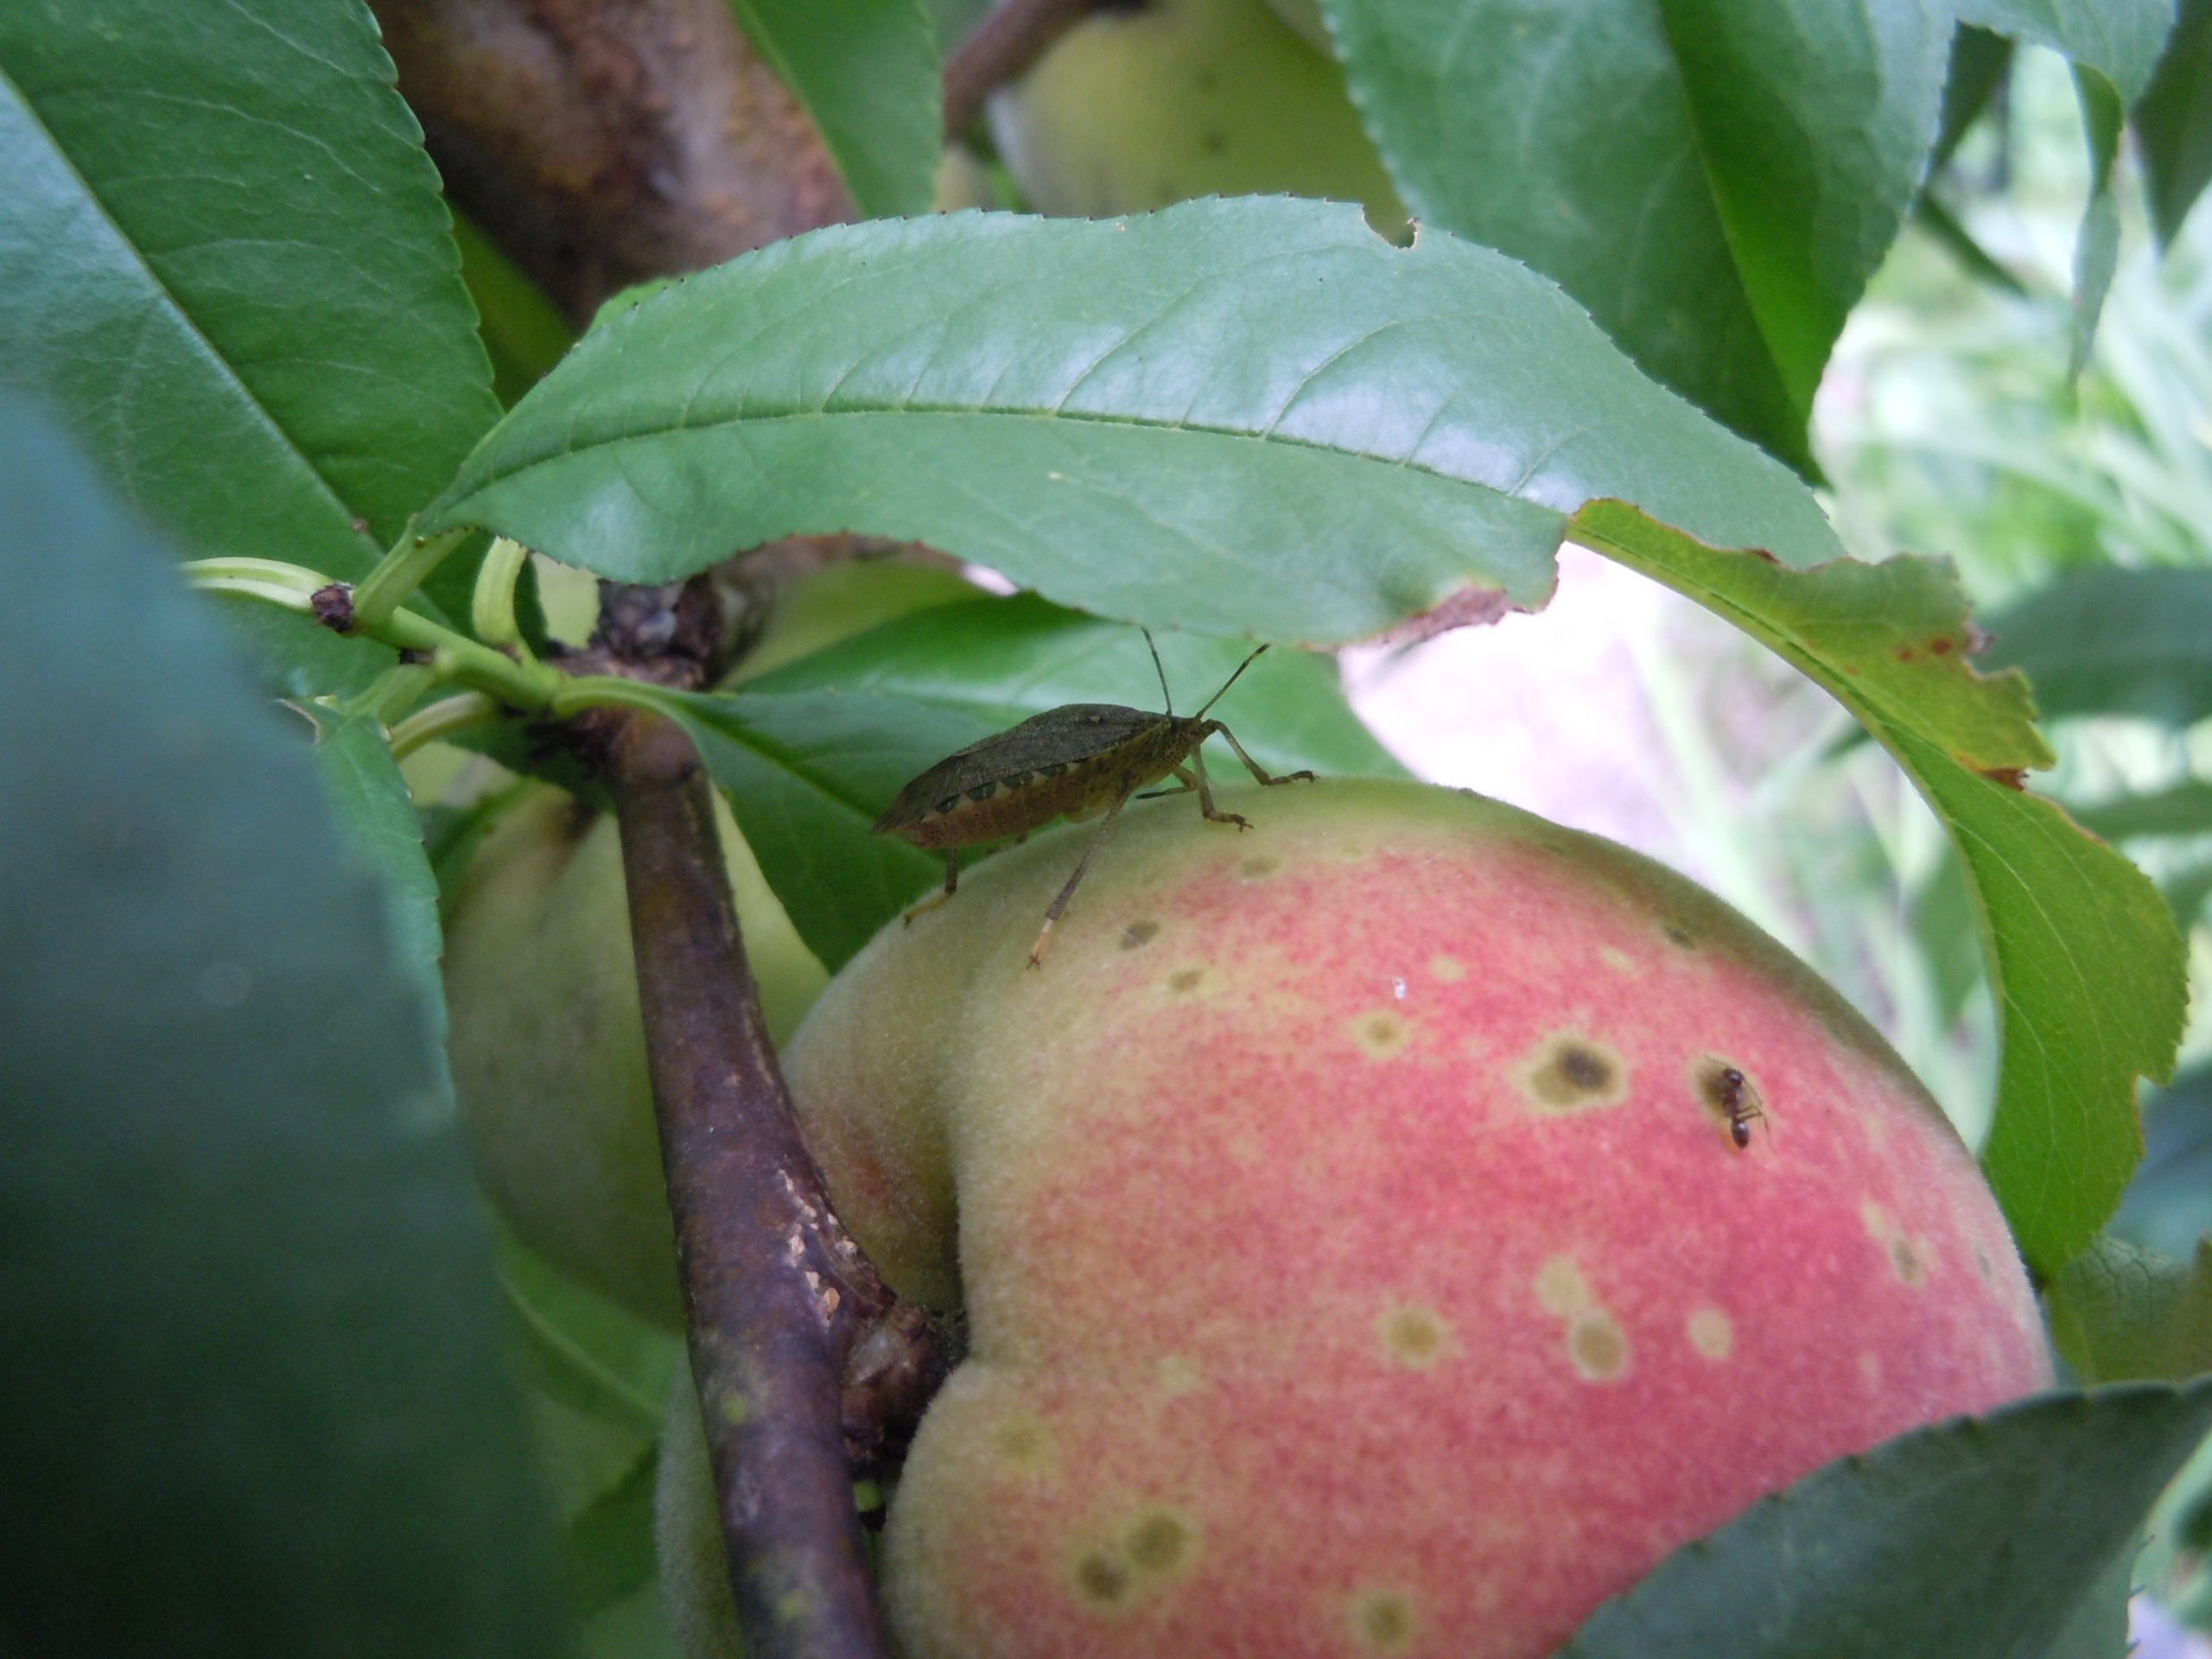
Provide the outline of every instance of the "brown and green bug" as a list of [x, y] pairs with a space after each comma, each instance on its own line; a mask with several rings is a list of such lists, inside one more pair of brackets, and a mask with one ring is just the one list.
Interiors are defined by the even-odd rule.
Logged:
[[1113, 704], [1070, 704], [1046, 711], [945, 758], [906, 784], [873, 829], [947, 855], [944, 891], [905, 912], [906, 921], [950, 899], [957, 889], [957, 849], [1006, 838], [1019, 839], [1062, 817], [1079, 822], [1104, 813], [1099, 829], [1051, 906], [1028, 957], [1030, 967], [1039, 966], [1047, 941], [1115, 818], [1137, 791], [1173, 774], [1183, 787], [1159, 793], [1196, 791], [1204, 818], [1249, 829], [1247, 818], [1216, 809], [1204, 764], [1202, 747], [1210, 735], [1221, 734], [1258, 782], [1267, 786], [1314, 777], [1310, 770], [1274, 777], [1258, 766], [1224, 722], [1206, 717], [1213, 706], [1267, 646], [1253, 651], [1195, 715], [1176, 716], [1156, 647], [1148, 632], [1144, 634], [1160, 677], [1167, 712], [1154, 713]]

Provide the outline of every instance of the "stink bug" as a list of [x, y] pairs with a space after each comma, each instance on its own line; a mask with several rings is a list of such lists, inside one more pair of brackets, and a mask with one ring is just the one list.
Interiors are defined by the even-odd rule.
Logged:
[[906, 784], [872, 830], [947, 854], [944, 891], [905, 912], [906, 921], [950, 899], [957, 889], [957, 849], [1007, 837], [1017, 840], [1062, 817], [1078, 822], [1104, 813], [1099, 830], [1052, 904], [1028, 957], [1030, 967], [1039, 966], [1049, 938], [1115, 818], [1138, 791], [1172, 774], [1182, 787], [1159, 793], [1196, 791], [1204, 818], [1249, 829], [1249, 820], [1216, 809], [1201, 752], [1207, 737], [1220, 734], [1259, 783], [1268, 785], [1314, 777], [1309, 770], [1276, 778], [1260, 767], [1222, 721], [1207, 719], [1209, 711], [1266, 646], [1253, 651], [1195, 715], [1176, 716], [1155, 645], [1144, 634], [1160, 679], [1166, 712], [1154, 713], [1112, 704], [1069, 704], [1044, 712], [945, 758]]

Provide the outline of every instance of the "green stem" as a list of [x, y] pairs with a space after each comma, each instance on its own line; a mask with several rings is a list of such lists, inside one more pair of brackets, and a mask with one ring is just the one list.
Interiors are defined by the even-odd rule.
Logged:
[[[353, 592], [351, 632], [398, 650], [429, 653], [435, 677], [479, 690], [524, 712], [543, 712], [570, 683], [567, 677], [535, 661], [521, 662], [411, 612], [395, 610], [376, 623], [364, 618], [357, 589]], [[334, 586], [328, 578], [299, 566], [259, 559], [218, 558], [186, 563], [183, 571], [194, 588], [257, 599], [291, 610], [315, 614], [315, 594]]]
[[678, 711], [679, 702], [661, 688], [647, 683], [610, 676], [582, 676], [567, 678], [555, 690], [545, 711], [555, 718], [567, 718], [594, 708], [609, 707], [626, 708], [650, 714], [670, 715]]
[[474, 593], [471, 623], [477, 638], [495, 647], [512, 647], [527, 659], [531, 657], [516, 619], [515, 588], [530, 556], [528, 549], [508, 537], [495, 537], [480, 566]]
[[421, 664], [404, 663], [385, 671], [364, 690], [340, 705], [343, 713], [366, 716], [390, 728], [408, 715], [437, 683], [433, 671]]
[[375, 627], [397, 613], [399, 606], [421, 586], [443, 559], [467, 537], [467, 530], [450, 531], [427, 537], [412, 534], [411, 527], [353, 590], [355, 631], [374, 636]]
[[327, 578], [304, 568], [277, 561], [245, 557], [220, 557], [189, 562], [182, 567], [191, 585], [200, 590], [253, 599], [305, 614], [312, 614], [312, 594], [328, 585]]
[[430, 652], [433, 670], [442, 677], [484, 692], [516, 709], [533, 713], [544, 711], [566, 683], [566, 677], [537, 662], [519, 663], [499, 652], [410, 612], [397, 610], [373, 625], [361, 618], [357, 594], [353, 631], [400, 649]]
[[491, 721], [501, 712], [499, 702], [480, 692], [470, 691], [442, 700], [420, 709], [390, 728], [389, 738], [394, 760], [403, 760], [423, 746], [454, 733]]

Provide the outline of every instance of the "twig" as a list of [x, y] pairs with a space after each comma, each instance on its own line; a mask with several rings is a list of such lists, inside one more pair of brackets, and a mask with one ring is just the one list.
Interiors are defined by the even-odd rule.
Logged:
[[886, 1652], [852, 1491], [855, 1438], [874, 1432], [847, 1421], [841, 1398], [874, 1408], [887, 1370], [908, 1378], [889, 1416], [912, 1415], [943, 1370], [939, 1333], [907, 1305], [898, 1304], [830, 1209], [820, 1175], [798, 1133], [744, 954], [715, 830], [709, 784], [690, 740], [667, 719], [639, 712], [619, 717], [607, 764], [618, 814], [646, 1039], [688, 1317], [692, 1369], [702, 1403], [745, 1651], [755, 1659], [871, 1659]]
[[852, 217], [851, 201], [811, 119], [746, 41], [726, 0], [371, 0], [400, 77], [450, 194], [580, 327], [613, 291], [645, 279], [702, 269], [782, 238]]
[[956, 137], [966, 131], [993, 92], [1024, 74], [1064, 33], [1094, 10], [1104, 9], [1113, 0], [1002, 0], [975, 26], [950, 57], [944, 73], [944, 124], [948, 137]]

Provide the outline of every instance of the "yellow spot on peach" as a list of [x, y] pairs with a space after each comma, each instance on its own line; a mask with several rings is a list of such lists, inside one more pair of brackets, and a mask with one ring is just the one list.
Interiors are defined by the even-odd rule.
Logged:
[[1073, 1564], [1070, 1576], [1077, 1598], [1089, 1606], [1103, 1611], [1112, 1611], [1126, 1605], [1132, 1598], [1135, 1588], [1135, 1576], [1128, 1563], [1109, 1550], [1094, 1548], [1083, 1553]]
[[1246, 859], [1237, 867], [1240, 878], [1249, 882], [1264, 880], [1278, 872], [1281, 867], [1281, 859], [1270, 855], [1262, 855]]
[[1534, 1109], [1546, 1116], [1615, 1107], [1627, 1099], [1628, 1067], [1621, 1056], [1611, 1047], [1570, 1030], [1554, 1033], [1539, 1043], [1517, 1071], [1515, 1080]]
[[1687, 1322], [1687, 1332], [1693, 1348], [1706, 1358], [1716, 1361], [1727, 1359], [1732, 1352], [1733, 1340], [1732, 1323], [1724, 1312], [1707, 1306], [1694, 1310]]
[[1383, 1060], [1393, 1058], [1410, 1044], [1414, 1033], [1412, 1025], [1404, 1016], [1391, 1009], [1378, 1009], [1362, 1014], [1351, 1021], [1351, 1030], [1356, 1044], [1370, 1059]]
[[991, 1448], [1004, 1466], [1015, 1472], [1033, 1475], [1049, 1472], [1056, 1464], [1052, 1433], [1040, 1419], [1025, 1414], [1009, 1418], [997, 1426], [990, 1438]]
[[748, 1415], [748, 1404], [743, 1395], [734, 1390], [720, 1395], [718, 1409], [724, 1421], [732, 1426], [742, 1425], [747, 1420]]
[[1568, 1351], [1577, 1370], [1589, 1381], [1612, 1381], [1625, 1373], [1629, 1360], [1629, 1344], [1625, 1334], [1611, 1314], [1600, 1309], [1578, 1315], [1568, 1327]]
[[1348, 1609], [1348, 1623], [1354, 1640], [1368, 1651], [1384, 1654], [1402, 1653], [1411, 1648], [1419, 1631], [1412, 1598], [1402, 1591], [1389, 1589], [1367, 1589], [1354, 1594]]
[[1535, 1287], [1540, 1304], [1551, 1313], [1566, 1319], [1592, 1307], [1595, 1300], [1581, 1271], [1571, 1257], [1558, 1255], [1547, 1260], [1535, 1276]]
[[1188, 995], [1198, 989], [1206, 979], [1206, 970], [1202, 967], [1192, 967], [1176, 970], [1169, 975], [1165, 981], [1166, 987], [1170, 994], [1179, 995]]
[[1368, 850], [1364, 844], [1353, 841], [1340, 841], [1330, 844], [1326, 849], [1329, 856], [1338, 861], [1353, 863], [1363, 861], [1368, 856]]
[[1158, 1577], [1188, 1567], [1197, 1555], [1197, 1531], [1185, 1517], [1168, 1509], [1151, 1509], [1134, 1519], [1124, 1531], [1122, 1547], [1128, 1560], [1143, 1573]]
[[1197, 1361], [1186, 1356], [1164, 1357], [1156, 1365], [1156, 1375], [1161, 1391], [1170, 1397], [1183, 1397], [1198, 1392], [1205, 1385], [1203, 1372]]
[[1414, 1370], [1427, 1370], [1447, 1355], [1454, 1344], [1450, 1325], [1433, 1310], [1418, 1305], [1401, 1305], [1384, 1313], [1378, 1326], [1386, 1352], [1395, 1362]]
[[1868, 1351], [1860, 1355], [1858, 1361], [1858, 1366], [1862, 1380], [1869, 1389], [1879, 1389], [1882, 1378], [1882, 1367], [1879, 1357]]
[[1641, 971], [1640, 965], [1631, 955], [1615, 947], [1601, 947], [1598, 954], [1600, 961], [1606, 968], [1624, 977], [1633, 977]]
[[1917, 1287], [1927, 1281], [1927, 1264], [1922, 1251], [1914, 1240], [1900, 1234], [1889, 1240], [1889, 1252], [1893, 1270], [1900, 1281], [1909, 1286]]
[[1669, 944], [1685, 951], [1695, 950], [1700, 942], [1698, 931], [1691, 924], [1677, 919], [1670, 919], [1662, 924], [1660, 931], [1662, 936]]
[[1465, 979], [1467, 971], [1465, 964], [1454, 957], [1446, 954], [1433, 956], [1429, 963], [1429, 972], [1433, 978], [1442, 983], [1456, 983]]
[[1160, 924], [1156, 919], [1146, 918], [1131, 922], [1124, 926], [1119, 938], [1120, 947], [1124, 950], [1137, 950], [1149, 942], [1160, 932]]
[[1878, 1242], [1885, 1243], [1899, 1230], [1895, 1221], [1881, 1205], [1871, 1198], [1862, 1200], [1859, 1211], [1862, 1224], [1870, 1236]]

